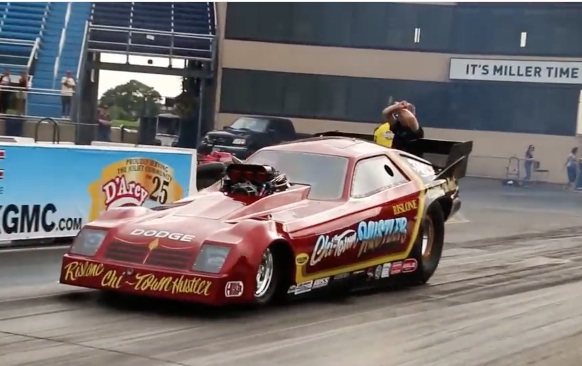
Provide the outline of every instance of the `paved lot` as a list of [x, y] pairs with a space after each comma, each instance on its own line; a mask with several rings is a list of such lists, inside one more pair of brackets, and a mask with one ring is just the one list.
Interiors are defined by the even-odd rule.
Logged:
[[267, 366], [277, 365], [452, 366], [518, 365], [579, 366], [582, 351], [582, 195], [553, 189], [527, 189], [503, 187], [497, 182], [467, 179], [463, 183], [464, 206], [459, 216], [447, 225], [448, 244], [441, 265], [429, 285], [409, 290], [365, 293], [341, 300], [305, 302], [256, 312], [240, 310], [217, 312], [189, 305], [139, 299], [123, 304], [107, 302], [93, 291], [78, 290], [56, 284], [59, 258], [63, 250], [0, 252], [0, 365], [89, 365], [143, 366], [184, 365], [199, 366], [210, 365]]

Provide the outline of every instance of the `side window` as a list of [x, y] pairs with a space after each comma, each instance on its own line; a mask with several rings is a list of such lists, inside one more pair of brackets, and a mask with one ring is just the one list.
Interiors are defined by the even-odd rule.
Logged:
[[268, 129], [272, 129], [277, 137], [279, 138], [284, 135], [284, 124], [277, 120], [272, 119], [272, 120], [269, 121]]
[[387, 156], [380, 156], [361, 160], [356, 164], [353, 179], [351, 190], [351, 196], [355, 198], [367, 197], [382, 190], [408, 182], [408, 180], [388, 158]]

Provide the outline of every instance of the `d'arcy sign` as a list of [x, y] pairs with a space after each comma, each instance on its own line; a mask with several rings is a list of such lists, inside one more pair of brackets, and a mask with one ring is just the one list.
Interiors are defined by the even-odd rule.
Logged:
[[450, 64], [450, 69], [449, 78], [452, 80], [470, 80], [493, 81], [516, 82], [547, 83], [570, 84], [582, 84], [582, 62], [537, 61], [511, 60], [475, 59], [470, 59], [452, 58]]

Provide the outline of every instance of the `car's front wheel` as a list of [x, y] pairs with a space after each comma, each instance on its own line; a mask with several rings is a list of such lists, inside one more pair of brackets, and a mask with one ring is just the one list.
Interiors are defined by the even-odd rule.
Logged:
[[264, 251], [256, 275], [256, 283], [254, 296], [256, 305], [264, 305], [270, 303], [276, 293], [280, 276], [279, 267], [271, 246]]
[[427, 282], [435, 272], [440, 262], [444, 245], [444, 239], [445, 225], [444, 214], [440, 204], [434, 203], [429, 207], [420, 227], [420, 231], [416, 240], [411, 257], [417, 261], [417, 267], [415, 271], [411, 273], [411, 280], [416, 284], [423, 284]]

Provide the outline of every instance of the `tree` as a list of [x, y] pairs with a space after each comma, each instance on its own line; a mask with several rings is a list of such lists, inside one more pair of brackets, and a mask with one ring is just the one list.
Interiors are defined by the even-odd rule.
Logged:
[[189, 118], [196, 117], [198, 113], [199, 98], [195, 97], [192, 92], [182, 92], [181, 94], [174, 98], [173, 112], [177, 115], [183, 118]]
[[141, 116], [146, 115], [153, 116], [159, 114], [161, 107], [161, 95], [155, 89], [136, 80], [130, 80], [129, 82], [117, 86], [106, 91], [99, 100], [100, 106], [107, 106], [110, 110], [111, 119], [135, 120]]

